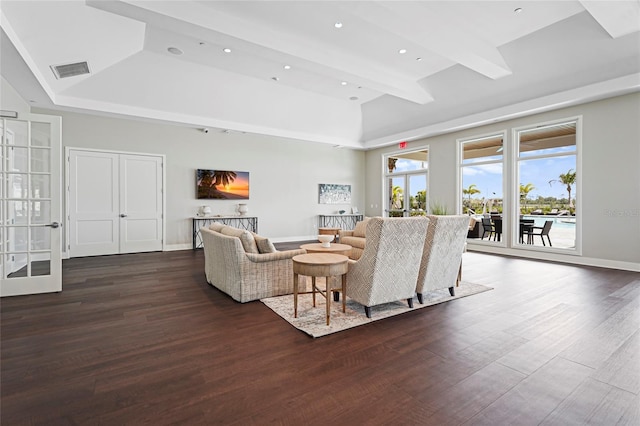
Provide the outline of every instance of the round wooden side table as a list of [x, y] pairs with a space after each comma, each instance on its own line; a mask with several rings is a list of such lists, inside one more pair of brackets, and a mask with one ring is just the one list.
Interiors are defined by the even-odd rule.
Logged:
[[[297, 318], [298, 297], [299, 275], [311, 276], [312, 280], [313, 307], [316, 307], [316, 293], [319, 293], [326, 298], [326, 325], [330, 324], [331, 291], [333, 291], [330, 278], [336, 276], [341, 276], [341, 287], [339, 290], [343, 293], [342, 308], [343, 312], [346, 312], [346, 283], [346, 274], [348, 270], [348, 257], [343, 255], [330, 253], [310, 253], [293, 256], [292, 260], [293, 262], [294, 282], [294, 318]], [[326, 285], [324, 292], [316, 286], [316, 277], [325, 277]]]

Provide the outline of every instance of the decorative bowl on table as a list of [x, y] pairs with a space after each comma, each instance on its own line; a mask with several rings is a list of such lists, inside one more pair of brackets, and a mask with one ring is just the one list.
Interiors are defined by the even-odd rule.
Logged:
[[322, 247], [330, 247], [330, 242], [333, 241], [334, 237], [333, 235], [318, 235], [318, 240], [322, 243]]

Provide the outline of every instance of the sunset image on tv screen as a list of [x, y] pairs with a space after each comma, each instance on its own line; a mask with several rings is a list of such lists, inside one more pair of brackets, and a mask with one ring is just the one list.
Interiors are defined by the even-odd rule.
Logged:
[[249, 172], [227, 171], [198, 169], [196, 178], [197, 184], [197, 199], [229, 199], [233, 200], [242, 199], [249, 199]]

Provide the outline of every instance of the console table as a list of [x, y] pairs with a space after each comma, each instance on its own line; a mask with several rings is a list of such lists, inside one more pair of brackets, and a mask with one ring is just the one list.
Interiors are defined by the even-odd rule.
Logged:
[[234, 227], [247, 230], [256, 233], [258, 232], [258, 217], [236, 216], [210, 216], [208, 217], [192, 217], [193, 243], [193, 249], [203, 248], [203, 242], [200, 233], [200, 228], [207, 226], [215, 222]]
[[351, 230], [355, 228], [357, 222], [363, 220], [363, 214], [336, 214], [334, 215], [319, 215], [318, 226], [320, 228], [333, 228], [331, 227], [339, 228], [345, 230]]

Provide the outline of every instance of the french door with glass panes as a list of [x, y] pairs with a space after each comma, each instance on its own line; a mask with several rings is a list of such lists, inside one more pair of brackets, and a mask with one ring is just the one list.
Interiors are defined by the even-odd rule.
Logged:
[[8, 296], [62, 291], [61, 247], [60, 172], [61, 118], [47, 115], [25, 114], [16, 119], [0, 119], [0, 176], [1, 180], [0, 191], [0, 296]]
[[428, 156], [428, 149], [416, 150], [418, 151], [396, 153], [388, 155], [385, 162], [387, 169], [385, 173], [386, 187], [386, 216], [391, 217], [405, 217], [426, 215], [428, 211], [427, 202]]

